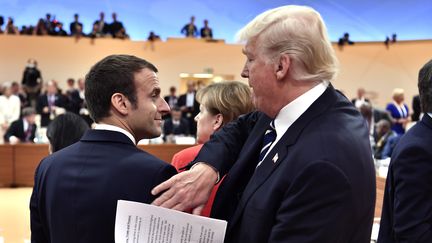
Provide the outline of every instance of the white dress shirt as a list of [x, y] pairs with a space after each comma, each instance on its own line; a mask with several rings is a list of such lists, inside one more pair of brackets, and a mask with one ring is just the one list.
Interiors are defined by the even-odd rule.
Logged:
[[113, 125], [105, 124], [96, 124], [94, 128], [96, 130], [105, 130], [114, 131], [122, 133], [128, 137], [134, 144], [136, 144], [136, 140], [135, 139], [132, 135], [132, 134], [125, 130], [119, 127]]
[[288, 104], [280, 110], [275, 119], [276, 140], [272, 144], [264, 157], [265, 158], [285, 133], [292, 124], [311, 106], [313, 102], [319, 98], [325, 91], [329, 85], [329, 81], [323, 81]]
[[195, 93], [193, 92], [189, 93], [187, 93], [186, 98], [186, 107], [193, 107], [194, 105]]

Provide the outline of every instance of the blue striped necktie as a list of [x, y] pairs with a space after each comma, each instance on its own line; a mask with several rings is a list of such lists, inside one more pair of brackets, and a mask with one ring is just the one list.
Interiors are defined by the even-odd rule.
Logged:
[[263, 144], [259, 157], [259, 161], [258, 165], [262, 162], [265, 156], [272, 144], [276, 138], [276, 132], [274, 122], [274, 120], [272, 120], [269, 127], [266, 131], [263, 140]]

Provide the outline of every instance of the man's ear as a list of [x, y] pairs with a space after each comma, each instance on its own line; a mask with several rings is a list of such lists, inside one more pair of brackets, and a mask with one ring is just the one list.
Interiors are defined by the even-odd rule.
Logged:
[[223, 115], [220, 113], [215, 116], [215, 120], [213, 126], [213, 130], [216, 131], [220, 129], [223, 125]]
[[119, 113], [123, 115], [127, 115], [129, 113], [129, 109], [131, 105], [129, 101], [123, 94], [119, 93], [114, 93], [111, 97], [111, 104], [114, 110]]
[[278, 59], [276, 65], [277, 65], [276, 70], [276, 76], [277, 80], [280, 80], [284, 78], [288, 73], [290, 66], [290, 56], [289, 58], [288, 54], [281, 54]]

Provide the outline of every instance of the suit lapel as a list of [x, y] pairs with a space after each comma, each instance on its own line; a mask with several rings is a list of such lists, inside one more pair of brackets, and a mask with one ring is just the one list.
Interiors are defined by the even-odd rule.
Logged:
[[[257, 190], [270, 176], [280, 164], [289, 162], [284, 159], [289, 153], [289, 149], [296, 141], [303, 130], [310, 122], [323, 113], [336, 101], [337, 98], [335, 89], [330, 85], [323, 94], [292, 124], [275, 146], [268, 154], [260, 166], [255, 171], [245, 189], [235, 213], [231, 221], [231, 225], [233, 225], [237, 222], [241, 215], [250, 198]], [[259, 139], [261, 142], [264, 131], [262, 131]], [[261, 150], [259, 146], [257, 150]], [[252, 161], [246, 161], [245, 163], [250, 162]], [[255, 150], [256, 146], [254, 146]]]

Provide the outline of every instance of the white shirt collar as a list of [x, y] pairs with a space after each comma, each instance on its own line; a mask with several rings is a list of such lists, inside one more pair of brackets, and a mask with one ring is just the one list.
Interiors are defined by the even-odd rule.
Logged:
[[[303, 94], [282, 108], [277, 115], [275, 119], [275, 123], [276, 137], [275, 141], [271, 145], [264, 158], [265, 158], [285, 133], [292, 124], [311, 106], [313, 102], [319, 98], [326, 90], [330, 83], [329, 81], [323, 81], [318, 84], [314, 87]], [[262, 162], [262, 161], [256, 166], [258, 167]]]
[[101, 123], [97, 124], [94, 127], [95, 130], [105, 130], [114, 131], [122, 133], [128, 137], [134, 144], [136, 144], [136, 140], [135, 139], [132, 135], [132, 134], [127, 131], [126, 130], [116, 126], [107, 124], [99, 124]]
[[293, 123], [312, 105], [312, 103], [322, 95], [328, 87], [329, 83], [328, 81], [323, 81], [291, 102], [281, 109], [275, 119], [275, 127], [277, 134], [276, 141], [272, 144], [275, 144], [284, 134]]
[[432, 118], [432, 113], [427, 113], [431, 118]]

